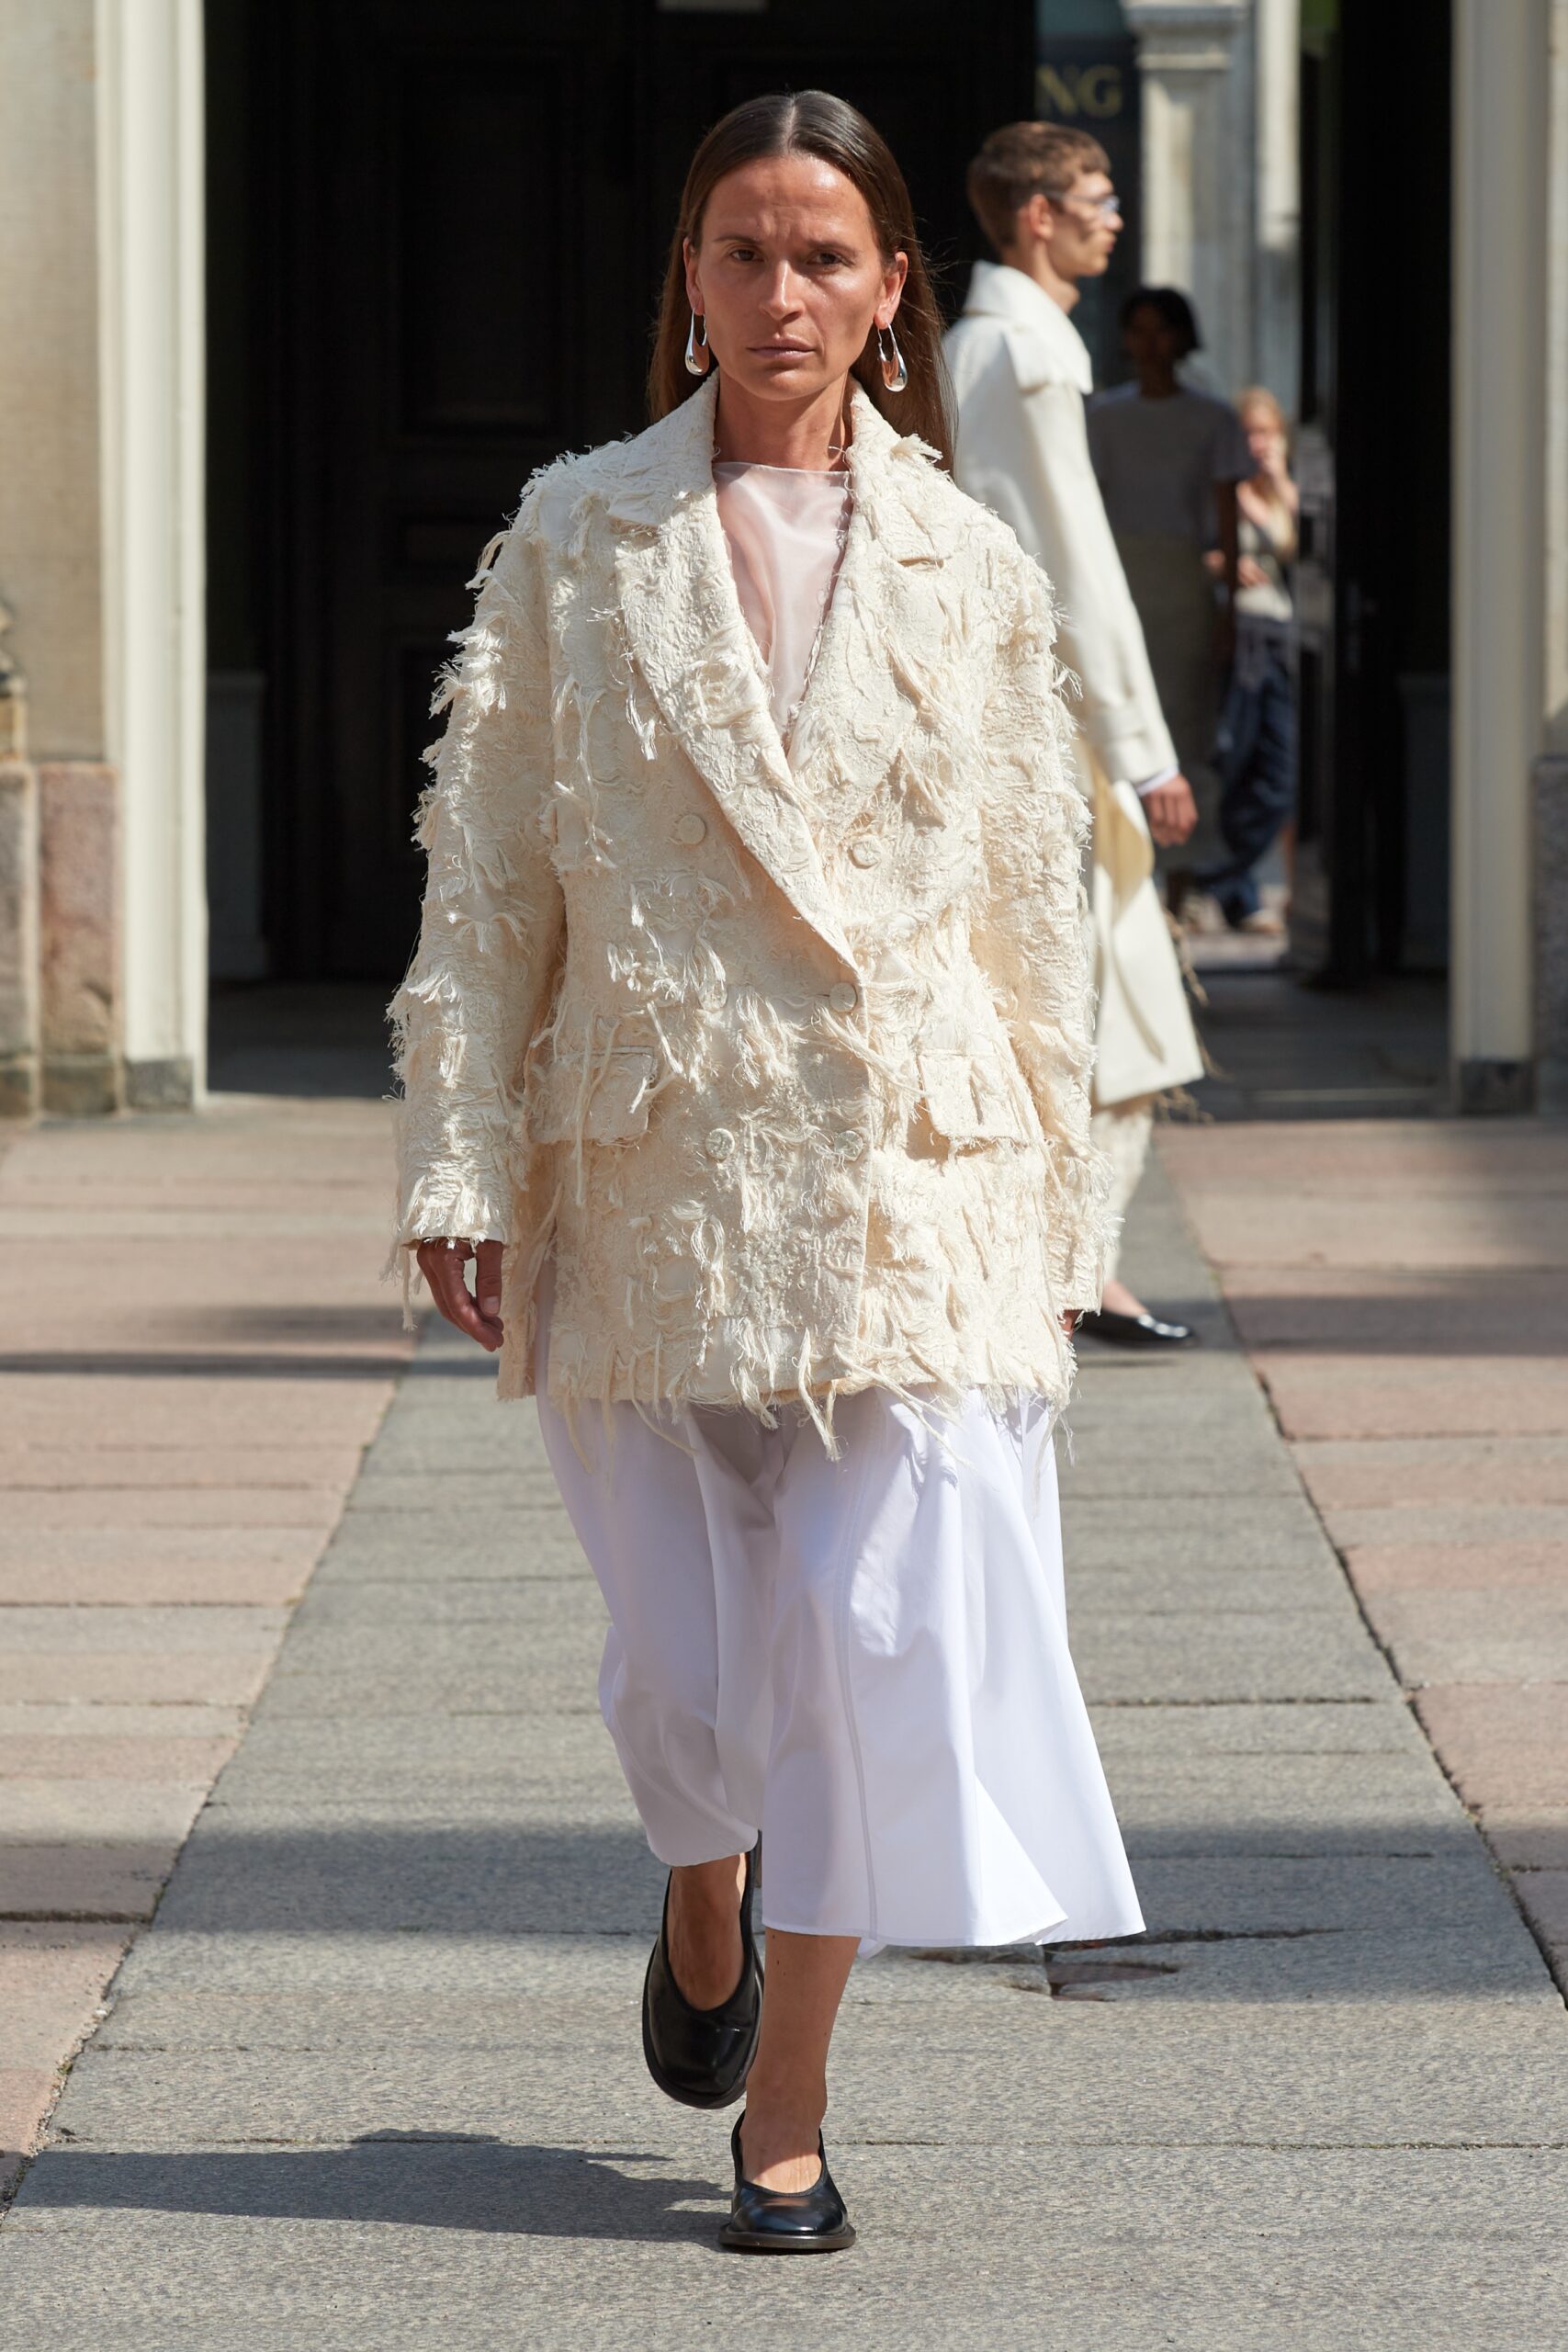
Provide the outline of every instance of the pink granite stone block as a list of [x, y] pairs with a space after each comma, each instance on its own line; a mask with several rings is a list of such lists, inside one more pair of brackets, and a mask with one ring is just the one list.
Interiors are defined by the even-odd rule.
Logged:
[[1347, 1550], [1347, 1566], [1357, 1589], [1365, 1595], [1409, 1590], [1498, 1592], [1540, 1587], [1568, 1589], [1568, 1544], [1523, 1542], [1476, 1544], [1435, 1543], [1353, 1546]]
[[1466, 1804], [1475, 1807], [1519, 1806], [1533, 1809], [1568, 1806], [1568, 1745], [1563, 1727], [1568, 1722], [1568, 1684], [1493, 1684], [1431, 1686], [1415, 1695], [1416, 1711]]

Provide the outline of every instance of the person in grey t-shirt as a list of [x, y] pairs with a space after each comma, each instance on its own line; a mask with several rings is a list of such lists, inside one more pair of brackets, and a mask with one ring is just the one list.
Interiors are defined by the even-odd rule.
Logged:
[[[1192, 867], [1210, 864], [1224, 853], [1218, 824], [1219, 783], [1212, 763], [1222, 673], [1232, 650], [1230, 608], [1236, 580], [1236, 485], [1254, 469], [1245, 434], [1230, 403], [1182, 383], [1177, 367], [1201, 345], [1190, 302], [1175, 288], [1145, 287], [1131, 295], [1122, 312], [1124, 347], [1136, 370], [1136, 381], [1094, 397], [1088, 416], [1089, 447], [1106, 510], [1143, 628], [1161, 702], [1182, 770], [1191, 783], [1198, 809], [1198, 829], [1179, 854], [1168, 849], [1160, 858], [1173, 902], [1179, 905]], [[1205, 553], [1217, 547], [1223, 559], [1218, 584], [1205, 567]]]

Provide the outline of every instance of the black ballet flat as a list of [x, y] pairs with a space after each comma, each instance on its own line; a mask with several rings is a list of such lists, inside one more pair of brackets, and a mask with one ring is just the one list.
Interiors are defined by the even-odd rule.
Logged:
[[738, 2119], [732, 2135], [735, 2183], [730, 2215], [720, 2230], [720, 2245], [728, 2250], [765, 2255], [821, 2253], [847, 2248], [855, 2243], [856, 2233], [829, 2173], [820, 2133], [818, 2145], [822, 2165], [818, 2180], [805, 2192], [788, 2193], [768, 2189], [743, 2178], [741, 2142], [742, 2119]]
[[1134, 1316], [1105, 1309], [1084, 1312], [1078, 1317], [1074, 1336], [1087, 1335], [1113, 1345], [1129, 1348], [1169, 1348], [1196, 1343], [1197, 1335], [1192, 1326], [1165, 1320], [1146, 1312]]
[[752, 1935], [751, 1910], [755, 1849], [747, 1855], [739, 1917], [742, 1946], [741, 1973], [734, 1993], [716, 2008], [694, 2008], [680, 1990], [670, 1962], [667, 1937], [669, 1883], [660, 1933], [650, 1955], [642, 1995], [642, 2038], [646, 2063], [656, 2086], [671, 2098], [692, 2108], [715, 2110], [731, 2104], [742, 2095], [760, 2034], [763, 1981]]

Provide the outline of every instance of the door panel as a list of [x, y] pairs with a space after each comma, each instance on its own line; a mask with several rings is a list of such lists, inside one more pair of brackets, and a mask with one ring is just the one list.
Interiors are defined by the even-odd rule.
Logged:
[[422, 867], [409, 838], [433, 679], [471, 605], [465, 582], [533, 469], [557, 455], [638, 429], [653, 314], [681, 183], [692, 150], [710, 122], [743, 96], [782, 86], [832, 86], [864, 107], [895, 145], [956, 304], [975, 247], [963, 191], [964, 166], [987, 128], [1030, 110], [1032, 22], [1027, 0], [976, 0], [959, 38], [937, 0], [861, 0], [854, 11], [789, 0], [750, 15], [652, 6], [645, 1], [466, 0], [460, 8], [405, 0], [254, 0], [252, 23], [272, 433], [264, 493], [270, 539], [269, 930], [279, 970], [297, 977], [396, 978], [412, 942]]

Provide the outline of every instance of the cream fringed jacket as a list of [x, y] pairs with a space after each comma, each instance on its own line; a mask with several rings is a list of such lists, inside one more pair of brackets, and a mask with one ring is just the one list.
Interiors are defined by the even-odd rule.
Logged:
[[401, 1037], [400, 1243], [444, 1236], [507, 1241], [501, 1394], [531, 1391], [534, 1283], [547, 1251], [557, 1261], [548, 1385], [563, 1404], [614, 1398], [750, 1407], [797, 1396], [829, 1419], [833, 1396], [874, 1385], [950, 1401], [968, 1388], [1065, 1399], [1073, 1364], [1058, 1316], [1097, 1303], [1107, 1228], [1102, 1162], [1089, 1145], [1089, 956], [1080, 865], [1088, 819], [1069, 765], [1043, 578], [1011, 534], [854, 393], [848, 543], [788, 759], [731, 575], [712, 476], [714, 379], [637, 438], [562, 460], [537, 476], [481, 568], [477, 611], [446, 684], [450, 711], [421, 820], [430, 868], [418, 951], [392, 1012]]

